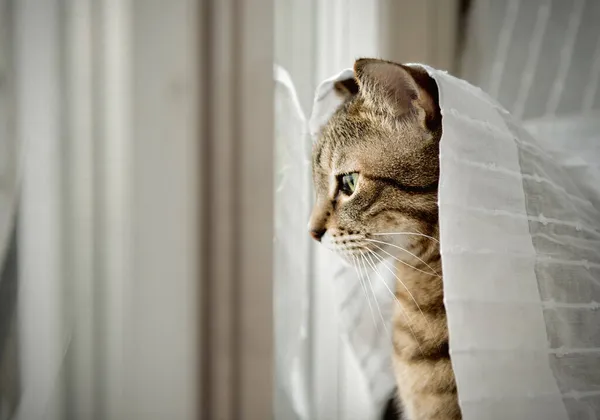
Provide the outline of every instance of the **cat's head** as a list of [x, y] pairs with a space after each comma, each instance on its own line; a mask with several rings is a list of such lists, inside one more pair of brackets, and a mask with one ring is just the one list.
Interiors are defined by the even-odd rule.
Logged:
[[308, 227], [312, 236], [350, 261], [356, 256], [369, 250], [383, 257], [388, 253], [401, 257], [398, 247], [410, 250], [423, 241], [424, 235], [437, 236], [438, 211], [437, 202], [437, 190], [439, 174], [439, 143], [441, 136], [441, 116], [439, 108], [437, 86], [424, 70], [376, 59], [358, 59], [354, 66], [354, 78], [337, 82], [335, 88], [345, 101], [322, 128], [313, 147], [313, 178], [317, 196]]

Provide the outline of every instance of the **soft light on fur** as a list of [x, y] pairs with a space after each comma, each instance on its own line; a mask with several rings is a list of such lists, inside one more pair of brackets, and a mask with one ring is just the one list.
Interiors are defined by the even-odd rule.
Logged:
[[[352, 264], [364, 260], [366, 267], [392, 255], [397, 261], [396, 270], [398, 280], [395, 294], [401, 305], [396, 305], [393, 317], [393, 361], [402, 409], [406, 420], [461, 420], [455, 382], [449, 357], [447, 324], [444, 306], [438, 233], [437, 187], [439, 176], [439, 144], [442, 128], [436, 83], [422, 70], [376, 59], [360, 59], [355, 62], [355, 79], [338, 82], [334, 88], [346, 100], [322, 129], [313, 149], [313, 176], [317, 199], [308, 225], [312, 235]], [[353, 173], [359, 174], [354, 192], [343, 190], [343, 176]]]

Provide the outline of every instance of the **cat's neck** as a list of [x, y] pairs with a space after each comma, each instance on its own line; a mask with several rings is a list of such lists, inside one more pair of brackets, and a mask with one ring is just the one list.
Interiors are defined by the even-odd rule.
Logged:
[[396, 295], [399, 305], [396, 305], [394, 313], [394, 325], [404, 331], [407, 341], [414, 341], [414, 345], [409, 345], [410, 351], [417, 353], [421, 352], [428, 348], [432, 349], [439, 348], [447, 339], [447, 328], [444, 302], [441, 260], [439, 246], [439, 242], [430, 242], [425, 244], [419, 252], [409, 258], [404, 258], [402, 262], [397, 261], [396, 268], [397, 272]]
[[404, 352], [416, 355], [429, 352], [436, 353], [442, 348], [447, 347], [448, 336], [446, 316], [444, 302], [441, 259], [437, 242], [425, 252], [419, 254], [417, 258], [405, 259], [403, 263], [397, 262], [396, 266], [397, 270], [396, 295], [398, 301], [394, 311], [395, 341], [399, 339], [403, 342]]
[[398, 258], [396, 265], [397, 280], [396, 289], [396, 296], [406, 310], [423, 312], [427, 310], [432, 310], [436, 312], [440, 310], [439, 306], [443, 304], [442, 266], [441, 261], [439, 242], [424, 242], [424, 245], [417, 251], [413, 252], [414, 256], [405, 254], [402, 258]]

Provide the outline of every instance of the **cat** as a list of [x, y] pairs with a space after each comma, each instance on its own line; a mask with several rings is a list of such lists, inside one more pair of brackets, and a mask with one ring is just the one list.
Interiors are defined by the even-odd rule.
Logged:
[[312, 237], [351, 263], [366, 261], [369, 265], [391, 256], [396, 258], [397, 281], [395, 294], [398, 300], [392, 319], [393, 364], [398, 390], [399, 409], [406, 420], [458, 420], [462, 418], [458, 402], [456, 385], [449, 354], [447, 321], [444, 307], [439, 236], [437, 196], [439, 173], [439, 144], [442, 132], [442, 118], [438, 103], [437, 85], [423, 69], [377, 59], [362, 58], [354, 63], [354, 78], [336, 82], [335, 89], [344, 102], [321, 129], [313, 145], [312, 158], [313, 180], [317, 198], [308, 224]]

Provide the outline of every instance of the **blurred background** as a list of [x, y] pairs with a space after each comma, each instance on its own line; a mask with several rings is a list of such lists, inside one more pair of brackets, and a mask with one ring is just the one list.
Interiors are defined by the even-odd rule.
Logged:
[[352, 65], [356, 57], [373, 56], [401, 62], [419, 62], [447, 70], [492, 94], [535, 134], [560, 138], [600, 137], [600, 1], [591, 0], [0, 0], [0, 420], [119, 419], [279, 419], [342, 420], [379, 418], [385, 402], [363, 376], [369, 358], [359, 358], [342, 332], [334, 286], [337, 274], [328, 269], [328, 256], [312, 244], [305, 228], [311, 206], [310, 145], [305, 126], [318, 82]]

